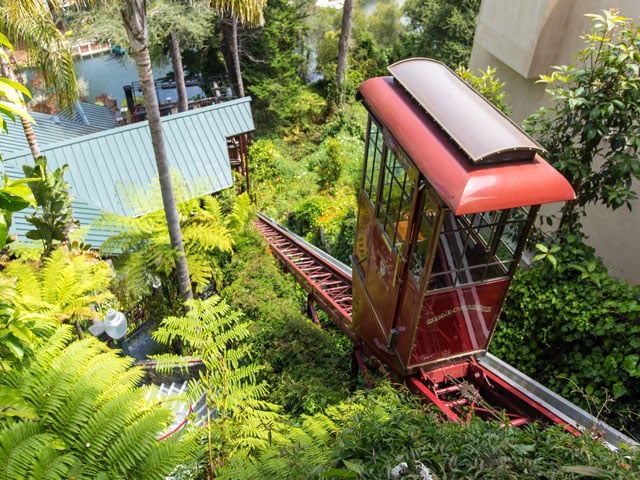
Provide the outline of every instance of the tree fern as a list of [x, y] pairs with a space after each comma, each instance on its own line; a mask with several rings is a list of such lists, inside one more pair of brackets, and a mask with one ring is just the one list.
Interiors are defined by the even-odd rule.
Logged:
[[[173, 275], [177, 254], [171, 247], [165, 218], [161, 211], [154, 211], [160, 203], [152, 201], [158, 194], [153, 186], [142, 194], [138, 191], [128, 196], [129, 200], [138, 204], [131, 207], [137, 212], [148, 212], [135, 218], [106, 213], [99, 221], [100, 227], [122, 232], [106, 240], [101, 247], [101, 254], [113, 257], [123, 298], [129, 303], [135, 303], [151, 293], [153, 284], [162, 284], [167, 291], [174, 287]], [[172, 171], [176, 195], [187, 264], [195, 292], [202, 292], [210, 283], [218, 287], [222, 280], [222, 272], [219, 263], [219, 257], [232, 253], [234, 228], [242, 221], [247, 221], [250, 204], [247, 196], [242, 197], [238, 206], [227, 219], [217, 199], [211, 196], [192, 198], [194, 188], [190, 188], [176, 173]]]
[[113, 274], [107, 263], [99, 260], [91, 253], [70, 250], [60, 247], [49, 254], [44, 263], [21, 259], [11, 261], [2, 273], [3, 277], [13, 280], [16, 289], [15, 302], [16, 308], [24, 312], [40, 313], [44, 312], [54, 315], [59, 322], [72, 323], [97, 318], [98, 314], [93, 307], [114, 298], [107, 288], [111, 281]]
[[75, 479], [92, 478], [163, 479], [181, 461], [183, 449], [178, 437], [173, 436], [159, 443], [157, 439], [170, 422], [170, 412], [145, 400], [145, 390], [136, 386], [143, 374], [142, 369], [130, 368], [131, 359], [121, 357], [93, 337], [70, 343], [68, 329], [63, 327], [60, 332], [53, 335], [48, 344], [38, 349], [32, 361], [24, 364], [22, 368], [16, 368], [0, 379], [0, 392], [9, 391], [32, 409], [38, 421], [5, 418], [0, 421], [0, 480], [22, 478]]
[[[275, 406], [262, 400], [266, 396], [267, 386], [257, 381], [261, 368], [250, 361], [250, 346], [246, 341], [249, 335], [249, 331], [239, 312], [232, 310], [226, 301], [215, 295], [205, 300], [196, 300], [188, 302], [189, 311], [182, 317], [169, 317], [164, 319], [153, 336], [160, 343], [169, 345], [179, 338], [187, 353], [202, 359], [205, 367], [197, 380], [190, 382], [190, 393], [192, 401], [203, 392], [206, 396], [208, 416], [211, 420], [206, 424], [204, 435], [207, 448], [204, 457], [210, 478], [218, 475], [220, 469], [235, 455], [249, 457], [270, 442], [274, 425], [281, 421]], [[167, 355], [155, 357], [165, 365], [186, 364], [185, 358]]]

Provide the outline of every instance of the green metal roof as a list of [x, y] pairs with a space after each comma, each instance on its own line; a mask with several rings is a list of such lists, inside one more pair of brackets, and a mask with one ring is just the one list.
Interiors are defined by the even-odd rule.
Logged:
[[[93, 133], [103, 130], [99, 126], [83, 124], [68, 120], [55, 115], [44, 114], [37, 112], [29, 112], [36, 122], [32, 127], [41, 150], [44, 146], [64, 141], [68, 139]], [[28, 152], [29, 147], [20, 121], [12, 122], [10, 120], [7, 124], [8, 128], [6, 134], [0, 134], [0, 153], [4, 159], [13, 154]]]
[[[65, 180], [70, 184], [70, 192], [74, 199], [74, 216], [80, 220], [81, 225], [88, 225], [103, 211], [129, 215], [139, 214], [127, 203], [123, 186], [145, 189], [157, 181], [157, 170], [147, 121], [83, 136], [53, 144], [41, 146], [42, 153], [46, 156], [49, 169], [53, 170], [66, 164], [70, 166], [65, 175]], [[193, 187], [192, 192], [194, 197], [219, 191], [233, 185], [226, 138], [255, 130], [250, 107], [250, 97], [238, 99], [161, 118], [169, 163], [172, 168], [180, 172], [186, 183]], [[5, 155], [5, 170], [10, 178], [22, 178], [22, 164], [33, 164], [29, 151]], [[105, 237], [96, 231], [85, 240], [96, 248], [104, 241]], [[15, 215], [13, 229], [19, 236], [23, 228], [29, 229], [29, 225]]]
[[65, 120], [79, 124], [96, 127], [102, 130], [116, 128], [118, 125], [114, 113], [106, 106], [79, 101], [75, 103], [74, 107], [63, 110], [59, 115], [60, 119]]

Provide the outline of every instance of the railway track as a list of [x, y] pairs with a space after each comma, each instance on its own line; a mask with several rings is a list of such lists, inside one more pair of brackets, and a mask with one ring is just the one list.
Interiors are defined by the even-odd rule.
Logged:
[[254, 226], [267, 241], [273, 254], [305, 290], [308, 295], [308, 309], [313, 318], [317, 321], [314, 304], [317, 303], [342, 330], [354, 341], [355, 336], [351, 328], [352, 318], [352, 305], [351, 272], [350, 268], [264, 215], [259, 214]]

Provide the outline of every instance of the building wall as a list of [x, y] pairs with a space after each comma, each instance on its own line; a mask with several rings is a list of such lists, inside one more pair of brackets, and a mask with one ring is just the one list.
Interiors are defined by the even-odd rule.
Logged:
[[[584, 47], [584, 40], [580, 37], [590, 30], [591, 19], [584, 15], [617, 7], [622, 15], [640, 20], [640, 0], [482, 0], [469, 67], [473, 71], [491, 66], [496, 68], [498, 78], [505, 83], [506, 100], [512, 107], [511, 117], [518, 123], [550, 101], [544, 86], [535, 82], [541, 74], [550, 74], [552, 65], [570, 64], [574, 61], [572, 54]], [[613, 212], [602, 207], [590, 207], [583, 223], [591, 244], [609, 267], [611, 274], [640, 285], [640, 200], [634, 202], [632, 211], [623, 208]], [[640, 182], [635, 182], [635, 189], [640, 193]]]

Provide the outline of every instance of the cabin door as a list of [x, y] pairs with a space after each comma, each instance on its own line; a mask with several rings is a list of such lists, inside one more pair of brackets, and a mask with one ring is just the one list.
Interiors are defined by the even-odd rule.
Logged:
[[[413, 224], [412, 214], [418, 191], [418, 170], [402, 152], [388, 146], [393, 144], [390, 138], [385, 138], [383, 150], [378, 150], [375, 163], [379, 168], [370, 168], [370, 173], [377, 169], [378, 182], [369, 182], [369, 189], [366, 180], [360, 200], [360, 215], [356, 243], [360, 245], [366, 244], [366, 256], [356, 259], [359, 279], [362, 283], [368, 306], [360, 324], [359, 332], [365, 340], [379, 346], [391, 346], [395, 312], [402, 289], [405, 270], [408, 255], [407, 244], [410, 237]], [[369, 142], [369, 166], [372, 166], [373, 157], [371, 149], [376, 147], [375, 142]], [[378, 184], [374, 193], [373, 183]], [[356, 246], [356, 257], [360, 255]]]

